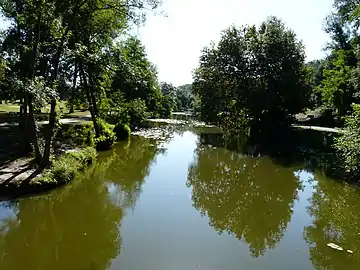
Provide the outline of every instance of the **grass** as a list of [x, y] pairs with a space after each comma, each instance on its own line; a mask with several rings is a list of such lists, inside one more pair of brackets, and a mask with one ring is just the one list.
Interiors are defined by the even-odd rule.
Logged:
[[80, 172], [84, 171], [86, 167], [93, 163], [97, 159], [97, 154], [96, 150], [92, 147], [88, 147], [79, 151], [75, 151], [69, 152], [57, 158], [52, 162], [52, 166], [44, 171], [41, 177], [33, 179], [30, 183], [30, 185], [41, 186], [59, 186], [67, 183], [74, 179], [75, 176]]
[[19, 112], [20, 108], [20, 106], [15, 104], [0, 104], [0, 112], [5, 113], [15, 113]]
[[[59, 103], [58, 101], [57, 111], [62, 114], [67, 118], [85, 117], [86, 116], [90, 115], [90, 112], [88, 110], [82, 111], [84, 110], [77, 110], [76, 109], [74, 113], [69, 113], [69, 109], [68, 109], [66, 101], [60, 101]], [[19, 113], [20, 110], [20, 106], [18, 102], [14, 102], [12, 103], [0, 103], [0, 113]], [[50, 106], [48, 105], [41, 109], [41, 113], [48, 114], [50, 111]]]

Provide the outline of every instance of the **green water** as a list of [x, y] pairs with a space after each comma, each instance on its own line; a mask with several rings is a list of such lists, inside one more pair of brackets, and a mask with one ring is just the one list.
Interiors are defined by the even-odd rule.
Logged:
[[[306, 171], [302, 165], [284, 167], [267, 157], [252, 158], [221, 148], [202, 144], [198, 134], [192, 131], [178, 133], [159, 151], [152, 140], [137, 137], [133, 137], [130, 143], [118, 144], [114, 150], [100, 155], [99, 162], [84, 175], [69, 185], [41, 196], [26, 198], [17, 201], [3, 202], [0, 206], [0, 270], [55, 270], [59, 269], [82, 270], [159, 270], [224, 269], [228, 270], [251, 269], [302, 269], [360, 269], [360, 191], [350, 186], [328, 179], [320, 172], [314, 174]], [[344, 247], [344, 251], [333, 250], [326, 245], [332, 242]], [[347, 249], [353, 250], [353, 254], [347, 253]]]

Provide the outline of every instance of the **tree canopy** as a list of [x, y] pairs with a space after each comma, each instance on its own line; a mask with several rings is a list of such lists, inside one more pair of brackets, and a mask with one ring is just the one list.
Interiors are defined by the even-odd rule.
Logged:
[[221, 38], [218, 44], [213, 44], [203, 49], [199, 67], [195, 70], [193, 87], [195, 92], [201, 98], [201, 114], [204, 120], [221, 124], [224, 121], [233, 123], [242, 122], [238, 119], [244, 118], [251, 128], [267, 129], [279, 124], [287, 124], [297, 112], [302, 110], [307, 100], [308, 88], [307, 80], [308, 72], [304, 62], [305, 58], [304, 48], [301, 42], [297, 40], [294, 32], [290, 30], [278, 19], [271, 16], [267, 21], [263, 22], [258, 28], [254, 26], [231, 27], [222, 32]]
[[[19, 0], [13, 1], [5, 0], [0, 3], [1, 15], [10, 22], [10, 26], [3, 32], [2, 55], [0, 66], [1, 98], [20, 102], [20, 125], [23, 132], [28, 135], [24, 141], [25, 148], [32, 147], [39, 162], [45, 166], [49, 163], [53, 139], [57, 131], [58, 105], [59, 100], [66, 101], [72, 111], [76, 105], [90, 110], [98, 142], [108, 139], [98, 118], [105, 116], [116, 107], [124, 107], [129, 114], [127, 102], [139, 99], [146, 104], [146, 108], [151, 114], [158, 115], [165, 113], [162, 105], [163, 99], [157, 79], [156, 67], [148, 61], [144, 48], [138, 39], [127, 34], [134, 25], [139, 25], [145, 22], [147, 10], [156, 10], [162, 3], [158, 0], [91, 0], [87, 1], [79, 0], [53, 1], [35, 0]], [[40, 135], [35, 117], [37, 112], [43, 107], [49, 107], [49, 123], [43, 139]]]

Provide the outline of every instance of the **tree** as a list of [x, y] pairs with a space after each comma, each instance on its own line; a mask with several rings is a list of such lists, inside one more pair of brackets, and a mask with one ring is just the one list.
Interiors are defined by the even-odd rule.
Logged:
[[179, 110], [180, 111], [192, 109], [194, 101], [194, 96], [192, 92], [192, 86], [191, 84], [187, 84], [185, 85], [179, 86], [177, 89], [178, 111]]
[[322, 81], [317, 88], [317, 92], [321, 94], [323, 108], [330, 110], [342, 125], [342, 118], [352, 112], [351, 104], [358, 101], [358, 89], [354, 83], [356, 80], [356, 68], [358, 64], [358, 56], [356, 55], [357, 47], [359, 44], [359, 37], [357, 30], [359, 26], [359, 22], [356, 13], [357, 7], [360, 3], [356, 0], [335, 0], [334, 5], [334, 11], [326, 18], [325, 25], [325, 31], [331, 36], [331, 42], [326, 46], [330, 53], [326, 60]]
[[[109, 51], [115, 40], [134, 24], [139, 24], [145, 21], [145, 10], [154, 10], [162, 3], [157, 0], [132, 0], [124, 2], [117, 0], [70, 0], [62, 1], [56, 0], [50, 1], [38, 0], [34, 1], [22, 0], [13, 1], [5, 0], [1, 2], [1, 12], [12, 24], [5, 34], [5, 39], [3, 43], [3, 50], [6, 54], [6, 59], [13, 74], [9, 78], [6, 85], [14, 84], [11, 88], [13, 97], [19, 98], [21, 103], [21, 125], [31, 139], [37, 159], [44, 166], [49, 165], [52, 141], [56, 132], [57, 113], [56, 109], [58, 99], [71, 89], [77, 94], [81, 93], [85, 97], [92, 116], [97, 137], [101, 136], [97, 120], [99, 116], [99, 108], [102, 98], [106, 96], [106, 92], [111, 86], [111, 81], [113, 74], [110, 68], [112, 59]], [[41, 152], [34, 113], [36, 110], [35, 105], [39, 103], [39, 99], [50, 105], [49, 122], [45, 136], [44, 152]], [[153, 100], [149, 98], [149, 104], [155, 106]]]
[[334, 58], [328, 62], [327, 66], [322, 73], [324, 78], [319, 86], [318, 90], [321, 94], [322, 100], [323, 105], [328, 108], [340, 119], [349, 113], [351, 108], [351, 104], [355, 101], [354, 90], [353, 84], [352, 84], [350, 79], [351, 77], [352, 67], [347, 64], [347, 56], [349, 51], [343, 50], [338, 50], [333, 52]]
[[322, 104], [321, 93], [318, 89], [321, 83], [324, 78], [323, 73], [325, 68], [326, 62], [326, 60], [322, 59], [318, 60], [315, 60], [311, 61], [306, 64], [309, 69], [310, 75], [311, 94], [310, 95], [309, 105], [312, 107], [318, 107]]
[[291, 30], [287, 29], [283, 23], [275, 17], [271, 17], [257, 29], [255, 26], [231, 27], [223, 32], [220, 41], [217, 45], [212, 44], [204, 49], [200, 58], [200, 67], [195, 71], [193, 87], [194, 91], [201, 99], [201, 113], [204, 120], [221, 124], [224, 120], [238, 122], [240, 117], [246, 118], [250, 127], [256, 130], [268, 130], [280, 125], [288, 125], [295, 114], [303, 109], [306, 103], [308, 94], [308, 73], [304, 61], [305, 57], [303, 45], [297, 40], [295, 35]]
[[157, 72], [155, 67], [147, 58], [144, 46], [142, 45], [140, 40], [134, 37], [130, 37], [122, 43], [117, 45], [113, 50], [113, 56], [115, 67], [115, 71], [111, 86], [113, 93], [122, 93], [125, 103], [138, 98], [139, 98], [145, 101], [149, 112], [153, 112], [154, 115], [157, 115], [161, 109], [161, 100], [162, 96], [159, 84], [157, 80]]

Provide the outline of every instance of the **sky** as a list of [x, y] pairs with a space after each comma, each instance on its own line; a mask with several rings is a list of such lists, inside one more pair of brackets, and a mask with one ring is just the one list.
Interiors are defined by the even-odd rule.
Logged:
[[164, 0], [164, 4], [160, 8], [168, 17], [150, 14], [145, 25], [138, 29], [137, 33], [145, 46], [149, 60], [157, 65], [159, 80], [169, 82], [177, 86], [192, 82], [192, 70], [197, 67], [201, 49], [212, 41], [218, 42], [221, 32], [233, 24], [238, 26], [246, 24], [251, 25], [258, 25], [269, 16], [276, 16], [284, 21], [288, 27], [295, 31], [298, 38], [305, 44], [307, 60], [314, 60], [322, 57], [326, 54], [323, 49], [325, 44], [329, 39], [328, 35], [323, 31], [323, 23], [325, 18], [331, 11], [333, 0]]

